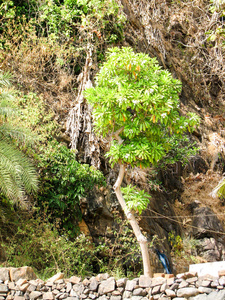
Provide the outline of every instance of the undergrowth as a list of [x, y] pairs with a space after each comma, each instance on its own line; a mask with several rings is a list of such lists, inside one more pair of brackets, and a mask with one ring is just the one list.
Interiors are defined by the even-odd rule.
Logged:
[[[53, 224], [49, 222], [47, 216], [37, 217], [23, 213], [23, 222], [20, 216], [18, 221], [12, 221], [12, 225], [15, 226], [13, 233], [1, 243], [1, 251], [4, 252], [4, 262], [2, 261], [1, 265], [7, 267], [11, 266], [18, 267], [25, 265], [31, 266], [40, 278], [45, 279], [60, 271], [64, 273], [66, 278], [73, 275], [84, 277], [100, 273], [106, 272], [118, 278], [123, 276], [132, 277], [139, 275], [141, 263], [137, 244], [133, 235], [126, 222], [123, 222], [115, 216], [119, 229], [112, 232], [115, 238], [113, 243], [106, 236], [101, 238], [100, 244], [95, 245], [91, 238], [80, 234], [74, 239], [70, 239], [66, 231], [59, 233], [57, 228], [58, 224]], [[14, 210], [14, 217], [16, 213]]]

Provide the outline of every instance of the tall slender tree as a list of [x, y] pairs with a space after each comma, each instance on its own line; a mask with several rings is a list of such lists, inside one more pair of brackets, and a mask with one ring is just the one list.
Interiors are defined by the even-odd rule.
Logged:
[[97, 133], [109, 138], [110, 142], [110, 149], [107, 154], [112, 165], [119, 164], [119, 174], [114, 186], [115, 193], [133, 229], [135, 235], [140, 245], [143, 261], [144, 275], [148, 276], [152, 276], [146, 237], [142, 234], [135, 216], [135, 212], [140, 212], [147, 207], [149, 198], [143, 191], [138, 192], [136, 188], [129, 186], [121, 190], [121, 186], [127, 166], [138, 166], [142, 168], [150, 165], [155, 164], [167, 154], [171, 147], [171, 136], [175, 136], [179, 139], [186, 131], [191, 131], [194, 127], [198, 120], [197, 116], [190, 112], [188, 118], [179, 115], [179, 94], [181, 90], [181, 84], [179, 80], [174, 79], [168, 71], [161, 69], [155, 58], [151, 58], [147, 55], [142, 53], [134, 53], [132, 49], [125, 47], [121, 49], [117, 48], [110, 49], [107, 55], [107, 59], [96, 77], [96, 86], [85, 91], [85, 96], [89, 102], [93, 107], [94, 126]]

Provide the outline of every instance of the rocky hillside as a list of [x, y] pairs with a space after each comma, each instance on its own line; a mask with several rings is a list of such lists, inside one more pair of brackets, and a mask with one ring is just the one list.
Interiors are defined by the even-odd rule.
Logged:
[[[91, 164], [102, 171], [108, 183], [107, 187], [95, 188], [79, 201], [82, 214], [80, 229], [98, 245], [103, 239], [115, 243], [116, 239], [115, 231], [120, 231], [118, 216], [123, 219], [123, 214], [112, 189], [117, 173], [116, 167], [113, 171], [104, 157], [106, 145], [104, 140], [94, 138], [88, 126], [92, 126], [90, 109], [81, 94], [86, 85], [93, 80], [108, 47], [115, 46], [130, 46], [136, 51], [145, 53], [157, 58], [162, 68], [168, 69], [174, 77], [181, 80], [183, 88], [180, 96], [181, 106], [181, 114], [186, 114], [189, 110], [200, 115], [201, 123], [190, 138], [191, 142], [196, 142], [199, 148], [198, 154], [190, 158], [188, 163], [184, 165], [180, 162], [161, 167], [144, 170], [136, 168], [128, 171], [124, 183], [134, 183], [149, 192], [152, 197], [147, 210], [143, 212], [139, 221], [149, 240], [152, 264], [158, 272], [163, 270], [153, 249], [157, 248], [168, 255], [175, 272], [187, 271], [187, 267], [190, 262], [197, 262], [223, 260], [225, 248], [224, 233], [224, 199], [213, 198], [209, 195], [222, 177], [224, 170], [224, 149], [225, 141], [224, 124], [225, 120], [224, 111], [225, 74], [224, 51], [224, 25], [223, 8], [208, 1], [198, 0], [194, 1], [146, 0], [119, 0], [115, 3], [104, 1], [100, 16], [95, 12], [83, 19], [76, 20], [73, 30], [74, 37], [69, 39], [60, 36], [60, 40], [45, 40], [46, 31], [40, 40], [22, 21], [20, 35], [18, 29], [11, 24], [12, 32], [8, 33], [1, 56], [1, 69], [12, 73], [14, 77], [14, 85], [26, 93], [32, 92], [37, 94], [53, 112], [53, 117], [61, 129], [56, 140], [76, 149], [78, 161]], [[109, 3], [113, 3], [114, 13], [106, 13]]]
[[[171, 71], [174, 76], [182, 81], [183, 87], [180, 99], [182, 104], [181, 110], [184, 114], [188, 111], [195, 111], [201, 118], [201, 124], [192, 137], [197, 143], [199, 147], [199, 153], [189, 161], [185, 167], [178, 163], [161, 170], [152, 178], [151, 171], [133, 170], [128, 175], [127, 182], [134, 182], [147, 189], [152, 196], [151, 202], [148, 208], [142, 215], [140, 224], [151, 240], [154, 235], [161, 240], [157, 246], [169, 255], [171, 247], [168, 243], [168, 238], [173, 231], [177, 235], [195, 238], [199, 243], [197, 248], [186, 256], [195, 255], [199, 262], [220, 260], [224, 260], [224, 235], [223, 231], [224, 219], [223, 201], [209, 196], [213, 189], [221, 179], [224, 171], [224, 91], [224, 50], [222, 45], [223, 35], [223, 18], [221, 18], [221, 10], [212, 12], [212, 5], [207, 1], [132, 1], [122, 0], [123, 9], [128, 21], [125, 28], [123, 45], [133, 47], [137, 51], [141, 51], [157, 57], [162, 67]], [[104, 234], [106, 228], [112, 224], [113, 217], [111, 213], [116, 205], [116, 200], [108, 200], [114, 196], [106, 191], [104, 195], [97, 196], [97, 201], [93, 203], [93, 197], [86, 199], [84, 219], [94, 238]], [[149, 178], [162, 183], [154, 185], [154, 192], [150, 187]], [[186, 267], [182, 261], [181, 265], [176, 264], [179, 271], [184, 271]], [[95, 219], [91, 218], [95, 213]]]

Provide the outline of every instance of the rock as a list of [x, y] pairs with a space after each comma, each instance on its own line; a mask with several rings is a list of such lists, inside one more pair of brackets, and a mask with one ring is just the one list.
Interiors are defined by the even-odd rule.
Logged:
[[165, 292], [168, 297], [173, 297], [171, 298], [176, 297], [176, 295], [175, 291], [168, 289], [166, 289]]
[[24, 296], [20, 296], [14, 295], [16, 296], [12, 299], [17, 300], [25, 300], [25, 297]]
[[0, 281], [1, 279], [4, 283], [6, 280], [10, 280], [9, 269], [10, 268], [0, 268]]
[[180, 297], [186, 297], [186, 298], [198, 295], [200, 293], [198, 289], [196, 288], [189, 287], [187, 288], [183, 288], [178, 290], [177, 292], [177, 296]]
[[225, 276], [223, 276], [219, 278], [219, 284], [223, 286], [225, 286]]
[[54, 296], [52, 292], [47, 292], [43, 294], [43, 299], [46, 300], [53, 300], [54, 298]]
[[152, 288], [151, 295], [155, 295], [160, 293], [160, 289], [161, 287], [162, 286], [158, 285], [156, 286], [155, 286]]
[[60, 292], [56, 289], [55, 289], [51, 292], [55, 295], [56, 295]]
[[189, 300], [224, 300], [225, 298], [225, 291], [221, 291], [217, 292], [215, 291], [213, 292], [208, 295], [204, 295], [204, 294], [189, 298]]
[[116, 282], [117, 287], [125, 287], [126, 283], [128, 279], [126, 278], [120, 278], [122, 279], [118, 279]]
[[16, 288], [16, 284], [13, 282], [9, 282], [8, 285], [9, 290], [14, 290]]
[[99, 297], [98, 296], [98, 300], [108, 300], [108, 298], [104, 295]]
[[167, 284], [168, 283], [165, 283], [161, 285], [160, 292], [162, 293], [166, 292], [164, 291], [169, 288]]
[[22, 291], [24, 294], [26, 292], [28, 287], [29, 287], [30, 284], [29, 283], [25, 283], [19, 287], [20, 291]]
[[71, 278], [70, 276], [69, 282], [73, 283], [71, 284], [76, 284], [81, 282], [81, 278], [76, 276], [72, 276]]
[[60, 272], [58, 273], [52, 277], [47, 280], [48, 285], [50, 283], [54, 283], [58, 280], [63, 278], [64, 276], [64, 274]]
[[124, 291], [124, 287], [118, 287], [117, 290], [122, 294]]
[[61, 300], [62, 299], [64, 299], [68, 297], [68, 293], [63, 293], [57, 298]]
[[136, 281], [134, 280], [127, 280], [125, 288], [126, 291], [133, 291], [136, 285]]
[[131, 291], [127, 291], [125, 290], [123, 294], [123, 299], [128, 298], [130, 298], [132, 296], [132, 292]]
[[79, 296], [84, 292], [85, 286], [84, 288], [83, 284], [80, 283], [73, 286], [73, 288], [74, 292]]
[[33, 300], [34, 300], [40, 297], [41, 295], [42, 297], [42, 293], [38, 291], [32, 291], [30, 294], [30, 299]]
[[0, 293], [4, 293], [9, 291], [7, 290], [9, 290], [7, 285], [5, 284], [0, 284]]
[[138, 288], [134, 290], [133, 291], [133, 296], [146, 296], [147, 294], [146, 290], [145, 290], [142, 288]]
[[16, 283], [17, 286], [20, 286], [28, 282], [26, 281], [28, 280], [21, 278], [20, 278]]
[[156, 286], [161, 285], [167, 282], [168, 281], [164, 278], [161, 277], [157, 278], [152, 278], [152, 281], [150, 287], [155, 287]]
[[150, 287], [152, 281], [151, 278], [143, 275], [141, 275], [139, 279], [139, 286], [142, 287]]
[[219, 285], [217, 287], [218, 290], [222, 290], [224, 287]]
[[78, 293], [76, 292], [72, 289], [70, 292], [70, 296], [73, 297], [78, 297]]
[[37, 278], [37, 277], [32, 268], [30, 267], [24, 266], [26, 267], [14, 268], [9, 268], [10, 280], [13, 281], [17, 282], [18, 280], [22, 278], [22, 279], [33, 280]]
[[198, 279], [198, 277], [194, 277], [186, 279], [186, 283], [187, 281], [190, 285], [191, 284], [195, 283]]
[[94, 277], [90, 279], [90, 283], [89, 288], [91, 291], [97, 291], [99, 284], [99, 283], [96, 279], [95, 277]]
[[66, 287], [66, 292], [68, 293], [72, 290], [72, 286], [73, 287], [71, 282], [67, 282]]
[[101, 284], [99, 286], [99, 291], [98, 291], [100, 295], [106, 294], [112, 292], [114, 289], [115, 291], [115, 280], [112, 276], [111, 278], [109, 278], [106, 280], [101, 282]]
[[[202, 207], [194, 209], [194, 216], [192, 224], [193, 226], [193, 236], [199, 239], [206, 237], [209, 235], [208, 230], [223, 232], [223, 228], [220, 221], [219, 220], [212, 210], [208, 207]], [[210, 233], [210, 238], [212, 235], [212, 233]]]
[[211, 285], [211, 281], [207, 280], [203, 280], [201, 284], [201, 286], [205, 287], [209, 287]]
[[198, 289], [200, 293], [211, 294], [209, 293], [213, 292], [213, 289], [207, 287], [203, 287], [201, 285]]
[[216, 288], [219, 284], [219, 281], [217, 280], [215, 280], [211, 282], [211, 286], [212, 288]]
[[99, 281], [107, 280], [109, 278], [109, 274], [107, 273], [101, 273], [103, 274], [99, 274], [96, 276], [96, 280]]
[[171, 290], [175, 290], [178, 289], [179, 285], [179, 283], [175, 282], [170, 288]]
[[120, 296], [121, 294], [122, 293], [118, 290], [116, 290], [112, 292], [112, 295], [115, 296]]
[[121, 300], [122, 299], [121, 295], [117, 296], [113, 296], [113, 294], [110, 298], [110, 300]]
[[174, 284], [175, 278], [173, 277], [168, 279], [167, 280], [167, 285], [170, 286]]
[[209, 294], [207, 300], [224, 300], [225, 298], [225, 290], [222, 290], [218, 292], [213, 292]]
[[90, 279], [89, 281], [86, 277], [82, 282], [82, 283], [84, 286], [88, 286], [90, 283]]
[[179, 284], [178, 288], [179, 286], [179, 289], [188, 287], [189, 285], [189, 283], [184, 280], [181, 280], [183, 281]]

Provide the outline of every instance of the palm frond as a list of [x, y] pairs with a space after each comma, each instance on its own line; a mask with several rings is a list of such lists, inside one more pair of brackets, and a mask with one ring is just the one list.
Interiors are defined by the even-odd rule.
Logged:
[[10, 144], [4, 141], [5, 140], [0, 140], [0, 188], [3, 193], [8, 197], [14, 200], [14, 201], [22, 199], [25, 191], [30, 192], [36, 191], [38, 187], [38, 181], [35, 169], [33, 166], [24, 154]]
[[28, 129], [23, 128], [19, 127], [16, 127], [8, 123], [5, 123], [0, 126], [0, 138], [2, 139], [6, 139], [15, 140], [20, 143], [31, 145], [38, 138]]
[[1, 70], [0, 73], [0, 87], [6, 87], [10, 86], [10, 81], [12, 77], [12, 75], [8, 72], [4, 72], [4, 74]]

